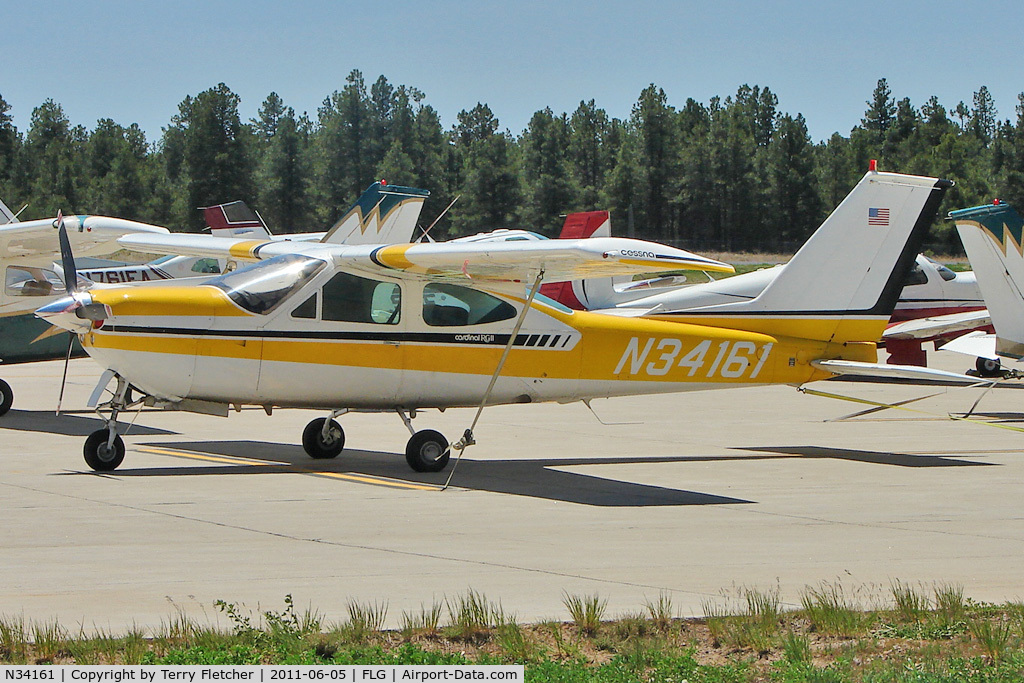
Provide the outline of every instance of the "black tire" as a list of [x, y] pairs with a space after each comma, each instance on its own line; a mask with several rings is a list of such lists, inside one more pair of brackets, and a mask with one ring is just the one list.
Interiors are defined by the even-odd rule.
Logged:
[[302, 445], [307, 454], [314, 459], [329, 459], [334, 458], [340, 454], [344, 448], [345, 436], [343, 429], [335, 420], [331, 419], [328, 431], [328, 439], [324, 441], [323, 434], [324, 423], [328, 418], [318, 418], [313, 420], [305, 427], [302, 437]]
[[10, 409], [13, 403], [14, 394], [12, 389], [9, 384], [2, 380], [0, 380], [0, 416], [6, 414]]
[[976, 358], [976, 369], [979, 375], [983, 377], [996, 377], [1002, 375], [1001, 362], [999, 359], [993, 359], [981, 357]]
[[437, 472], [443, 470], [449, 462], [450, 456], [450, 448], [449, 443], [442, 434], [434, 430], [422, 430], [414, 434], [407, 443], [406, 456], [407, 462], [412, 469], [418, 472]]
[[94, 432], [87, 438], [84, 447], [84, 455], [86, 463], [95, 471], [104, 472], [115, 470], [123, 461], [125, 454], [125, 447], [121, 436], [116, 434], [112, 447], [108, 449], [109, 430], [105, 428]]

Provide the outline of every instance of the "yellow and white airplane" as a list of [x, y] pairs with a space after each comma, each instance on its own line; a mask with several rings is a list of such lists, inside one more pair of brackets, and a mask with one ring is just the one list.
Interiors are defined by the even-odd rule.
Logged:
[[[314, 458], [334, 458], [344, 447], [344, 433], [334, 417], [353, 410], [398, 412], [412, 433], [406, 449], [407, 462], [417, 471], [443, 470], [452, 451], [473, 443], [472, 427], [454, 445], [434, 430], [414, 431], [410, 419], [421, 409], [558, 401], [769, 384], [797, 385], [846, 372], [897, 374], [899, 366], [878, 365], [875, 346], [949, 181], [914, 176], [869, 172], [794, 258], [785, 272], [753, 299], [674, 311], [575, 312], [537, 295], [541, 282], [682, 269], [731, 272], [731, 266], [667, 246], [621, 238], [524, 242], [440, 243], [384, 246], [289, 243], [175, 235], [121, 239], [122, 244], [151, 251], [254, 259], [260, 262], [198, 285], [182, 286], [169, 282], [91, 289], [41, 308], [37, 313], [55, 325], [77, 332], [86, 351], [108, 370], [91, 399], [107, 426], [87, 438], [85, 461], [95, 470], [113, 470], [125, 457], [117, 420], [119, 413], [141, 404], [227, 416], [231, 406], [296, 407], [330, 410], [330, 416], [311, 421], [303, 433], [303, 447]], [[110, 380], [117, 379], [112, 399], [96, 405]]]

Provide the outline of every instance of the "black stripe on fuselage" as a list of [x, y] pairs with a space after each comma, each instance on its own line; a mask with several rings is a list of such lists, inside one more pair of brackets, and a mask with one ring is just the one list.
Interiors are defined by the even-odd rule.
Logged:
[[[306, 331], [288, 331], [262, 330], [257, 332], [245, 330], [219, 330], [184, 328], [113, 325], [104, 325], [99, 331], [122, 334], [133, 334], [179, 336], [261, 339], [340, 341], [367, 341], [415, 343], [460, 344], [479, 346], [505, 346], [510, 339], [510, 334], [472, 333], [415, 332]], [[538, 335], [518, 334], [513, 346], [536, 346]], [[566, 343], [572, 337], [567, 334]]]

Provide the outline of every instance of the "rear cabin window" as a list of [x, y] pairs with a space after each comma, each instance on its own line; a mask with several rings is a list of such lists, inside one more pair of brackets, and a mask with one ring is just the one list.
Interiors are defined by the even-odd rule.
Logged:
[[433, 283], [425, 286], [423, 292], [423, 321], [430, 326], [463, 326], [490, 323], [515, 318], [517, 310], [510, 304], [489, 294], [473, 289], [446, 283]]
[[400, 323], [401, 291], [397, 284], [369, 279], [342, 272], [337, 274], [323, 287], [321, 320], [381, 324], [396, 324]]

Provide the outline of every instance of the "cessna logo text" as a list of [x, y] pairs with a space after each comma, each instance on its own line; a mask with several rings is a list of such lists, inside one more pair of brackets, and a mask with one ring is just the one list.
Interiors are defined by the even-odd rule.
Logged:
[[658, 257], [652, 252], [646, 251], [625, 249], [620, 252], [622, 256], [644, 258], [654, 259]]

